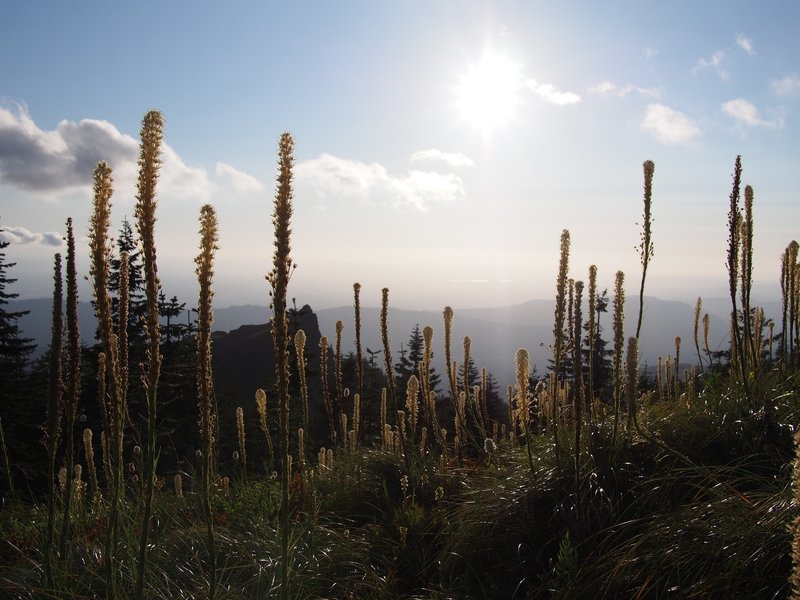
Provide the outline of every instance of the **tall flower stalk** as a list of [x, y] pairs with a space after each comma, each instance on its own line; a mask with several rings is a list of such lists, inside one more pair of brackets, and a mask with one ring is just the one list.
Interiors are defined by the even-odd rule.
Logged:
[[649, 263], [654, 254], [654, 246], [652, 240], [652, 214], [651, 210], [652, 206], [652, 184], [654, 173], [654, 164], [652, 160], [648, 160], [643, 163], [644, 177], [644, 206], [641, 238], [641, 242], [638, 248], [642, 267], [642, 273], [639, 296], [639, 309], [636, 333], [636, 338], [639, 339], [642, 322], [643, 314], [644, 291], [646, 276]]
[[47, 585], [52, 587], [52, 551], [54, 538], [56, 494], [55, 471], [56, 452], [60, 435], [62, 414], [62, 393], [63, 389], [62, 372], [63, 304], [63, 288], [61, 255], [57, 253], [54, 260], [54, 283], [51, 338], [48, 383], [48, 402], [43, 441], [47, 449], [49, 486], [48, 487], [48, 506], [47, 539], [44, 555], [44, 574]]
[[119, 514], [123, 491], [124, 466], [122, 457], [124, 425], [127, 410], [120, 369], [117, 337], [113, 332], [111, 312], [111, 300], [108, 290], [111, 250], [109, 236], [109, 227], [112, 189], [112, 170], [106, 162], [100, 162], [94, 170], [94, 204], [89, 230], [89, 240], [91, 260], [90, 274], [92, 278], [96, 317], [98, 322], [102, 351], [98, 357], [99, 401], [103, 418], [104, 434], [107, 444], [106, 451], [110, 465], [110, 501], [105, 553], [105, 568], [106, 584], [109, 597], [116, 597], [114, 569], [119, 531]]
[[[67, 360], [65, 377], [66, 393], [64, 404], [64, 420], [67, 472], [71, 474], [74, 468], [74, 433], [81, 382], [81, 359], [80, 338], [78, 326], [78, 299], [74, 233], [71, 218], [66, 221], [67, 232], [66, 289]], [[70, 519], [70, 508], [72, 496], [71, 486], [67, 486], [65, 497], [60, 544], [61, 553], [63, 558], [66, 548], [66, 540]]]
[[574, 309], [573, 314], [574, 323], [573, 370], [574, 387], [573, 396], [575, 439], [574, 460], [576, 489], [577, 493], [580, 480], [580, 451], [583, 415], [584, 382], [583, 377], [583, 352], [581, 346], [582, 316], [582, 298], [584, 285], [582, 281], [575, 281]]
[[267, 277], [271, 290], [273, 314], [271, 321], [271, 328], [275, 353], [275, 371], [280, 420], [282, 471], [281, 483], [282, 497], [280, 513], [281, 547], [281, 578], [280, 597], [284, 600], [289, 598], [289, 483], [290, 479], [289, 430], [289, 361], [288, 350], [289, 340], [286, 310], [287, 287], [292, 266], [290, 238], [293, 194], [292, 179], [294, 141], [289, 133], [282, 133], [279, 144], [279, 171], [273, 212], [274, 240], [273, 268]]
[[591, 419], [594, 408], [595, 378], [595, 357], [596, 339], [597, 319], [596, 315], [597, 307], [597, 269], [596, 265], [591, 265], [589, 269], [588, 298], [588, 374], [588, 390], [587, 399], [589, 404], [588, 409], [588, 413]]
[[197, 276], [199, 285], [197, 351], [197, 382], [199, 406], [199, 424], [201, 444], [201, 499], [206, 525], [207, 548], [209, 556], [209, 598], [213, 600], [216, 594], [217, 580], [215, 538], [210, 498], [213, 475], [214, 455], [214, 433], [216, 417], [213, 400], [213, 384], [211, 368], [212, 351], [211, 346], [211, 326], [213, 321], [212, 302], [214, 293], [212, 288], [214, 255], [218, 248], [217, 217], [212, 205], [203, 205], [200, 214], [200, 254], [195, 258]]
[[737, 155], [735, 162], [732, 189], [729, 199], [727, 265], [729, 276], [729, 292], [732, 306], [731, 319], [731, 337], [730, 350], [732, 366], [738, 373], [740, 377], [744, 377], [743, 362], [740, 360], [733, 364], [734, 355], [741, 360], [742, 352], [742, 341], [738, 324], [738, 314], [737, 297], [739, 266], [739, 255], [741, 230], [740, 226], [742, 218], [739, 206], [741, 175], [741, 157]]
[[[361, 322], [360, 295], [361, 286], [359, 282], [353, 283], [354, 295], [354, 316], [355, 336], [356, 358], [356, 366], [358, 393], [364, 394], [363, 369], [363, 358], [361, 338]], [[308, 431], [306, 422], [305, 431]]]
[[[562, 231], [560, 242], [560, 253], [559, 268], [556, 285], [556, 302], [553, 334], [554, 338], [553, 355], [553, 371], [557, 384], [560, 375], [561, 363], [563, 359], [564, 347], [564, 330], [567, 307], [567, 284], [569, 263], [570, 233], [566, 229]], [[559, 452], [558, 431], [559, 407], [558, 394], [553, 393], [552, 397], [551, 418], [551, 428], [557, 456]]]
[[624, 335], [624, 305], [625, 301], [624, 286], [624, 272], [618, 271], [615, 278], [615, 283], [613, 303], [613, 329], [614, 347], [613, 370], [613, 389], [614, 413], [613, 441], [617, 439], [623, 379], [623, 357]]
[[386, 370], [386, 377], [388, 389], [392, 400], [393, 414], [397, 413], [398, 406], [397, 402], [395, 381], [393, 371], [388, 324], [388, 300], [389, 288], [382, 288], [382, 299], [380, 317], [380, 327], [384, 356], [384, 362]]
[[[294, 336], [294, 345], [296, 354], [301, 395], [302, 404], [303, 432], [309, 431], [309, 407], [308, 402], [309, 398], [306, 374], [306, 360], [305, 355], [306, 333], [300, 328]], [[304, 442], [300, 448], [305, 454], [307, 449]]]
[[144, 509], [141, 526], [136, 587], [136, 597], [142, 599], [147, 556], [146, 552], [153, 500], [156, 463], [156, 433], [157, 391], [162, 359], [160, 349], [159, 305], [158, 299], [160, 286], [157, 272], [156, 249], [154, 233], [156, 218], [156, 186], [159, 174], [161, 145], [163, 136], [163, 117], [159, 111], [149, 111], [142, 121], [140, 151], [138, 163], [139, 168], [137, 202], [135, 211], [138, 231], [142, 246], [146, 301], [145, 330], [147, 341], [144, 366], [141, 378], [146, 396], [147, 408], [147, 439], [143, 460]]

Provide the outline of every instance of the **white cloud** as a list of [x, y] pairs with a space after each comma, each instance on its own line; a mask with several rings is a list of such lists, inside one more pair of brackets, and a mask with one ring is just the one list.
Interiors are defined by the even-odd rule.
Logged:
[[785, 76], [781, 79], [771, 81], [770, 86], [773, 92], [778, 95], [789, 95], [794, 93], [800, 91], [800, 77], [796, 73]]
[[560, 106], [578, 103], [581, 101], [581, 96], [572, 92], [564, 92], [558, 89], [552, 84], [540, 84], [532, 79], [528, 79], [526, 84], [533, 92], [549, 102]]
[[263, 184], [256, 178], [232, 166], [222, 162], [216, 162], [216, 175], [222, 177], [226, 177], [230, 180], [231, 184], [236, 191], [241, 192], [258, 191], [263, 189]]
[[410, 170], [407, 175], [398, 176], [392, 175], [380, 164], [350, 160], [322, 153], [318, 158], [305, 161], [296, 165], [295, 174], [299, 186], [310, 186], [323, 201], [335, 199], [347, 201], [352, 200], [373, 204], [387, 204], [396, 208], [404, 208], [413, 207], [423, 212], [433, 204], [456, 201], [464, 197], [465, 191], [461, 179], [453, 173], [441, 173], [430, 171]]
[[644, 59], [649, 61], [651, 59], [658, 54], [658, 50], [654, 48], [650, 47], [646, 47], [643, 51], [643, 55]]
[[588, 92], [604, 95], [612, 95], [624, 98], [632, 93], [635, 93], [643, 97], [656, 99], [660, 97], [662, 92], [659, 88], [647, 88], [634, 85], [629, 83], [624, 86], [620, 87], [610, 81], [607, 80], [588, 88]]
[[744, 99], [740, 98], [726, 102], [721, 105], [723, 112], [740, 123], [747, 126], [762, 126], [770, 128], [780, 128], [784, 125], [782, 118], [778, 117], [772, 120], [764, 120], [755, 105]]
[[[92, 186], [92, 173], [98, 162], [106, 161], [112, 166], [116, 190], [130, 197], [134, 193], [138, 151], [138, 143], [133, 137], [122, 133], [112, 124], [105, 120], [83, 119], [77, 122], [63, 120], [51, 131], [44, 131], [36, 125], [24, 106], [17, 105], [10, 108], [0, 106], [0, 182], [28, 190], [51, 194], [58, 194]], [[160, 193], [180, 197], [209, 197], [211, 189], [205, 169], [188, 166], [172, 148], [165, 143], [162, 147], [162, 164], [159, 189]]]
[[689, 117], [682, 113], [659, 103], [654, 103], [647, 106], [644, 118], [640, 126], [642, 130], [653, 135], [659, 142], [674, 144], [687, 143], [699, 135], [701, 131]]
[[18, 226], [14, 227], [4, 226], [0, 228], [0, 241], [7, 242], [14, 244], [39, 244], [49, 246], [59, 247], [64, 243], [61, 234], [57, 232], [49, 232], [41, 233], [33, 232], [26, 228]]
[[737, 35], [736, 40], [737, 45], [749, 55], [747, 56], [751, 56], [755, 55], [755, 50], [751, 39], [740, 33]]
[[433, 148], [416, 151], [411, 156], [411, 162], [426, 161], [441, 161], [452, 166], [474, 166], [474, 161], [462, 153], [456, 153], [444, 152]]
[[695, 73], [707, 69], [715, 70], [720, 78], [724, 79], [728, 79], [728, 72], [724, 69], [723, 64], [726, 58], [726, 53], [722, 50], [717, 50], [709, 59], [699, 58], [691, 73]]

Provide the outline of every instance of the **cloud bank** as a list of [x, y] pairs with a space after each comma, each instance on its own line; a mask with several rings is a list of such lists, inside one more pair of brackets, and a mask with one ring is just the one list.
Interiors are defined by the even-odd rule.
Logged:
[[676, 144], [688, 143], [701, 133], [700, 129], [687, 115], [659, 103], [654, 103], [647, 106], [644, 118], [640, 126], [642, 130], [650, 134], [661, 143]]
[[658, 88], [649, 88], [637, 86], [629, 83], [621, 87], [607, 80], [588, 88], [588, 92], [610, 96], [616, 96], [623, 98], [635, 92], [639, 96], [655, 99], [661, 97], [661, 90]]
[[35, 233], [24, 227], [16, 226], [4, 226], [0, 228], [0, 241], [15, 244], [38, 244], [56, 247], [62, 246], [64, 244], [61, 233], [55, 232]]
[[383, 166], [377, 163], [367, 163], [342, 158], [324, 153], [317, 158], [305, 161], [296, 165], [295, 174], [299, 186], [309, 186], [323, 201], [334, 200], [350, 201], [355, 200], [370, 204], [384, 204], [399, 209], [412, 208], [423, 212], [429, 209], [432, 205], [460, 200], [466, 195], [462, 181], [456, 174], [431, 171], [411, 170], [406, 175], [393, 175]]
[[552, 84], [547, 83], [541, 84], [531, 78], [525, 82], [529, 89], [542, 98], [551, 103], [561, 106], [573, 104], [581, 102], [581, 98], [578, 94], [571, 92], [565, 92], [558, 89]]
[[433, 148], [417, 151], [411, 155], [411, 162], [432, 161], [440, 161], [452, 166], [473, 166], [475, 161], [461, 153], [456, 153], [444, 152]]
[[222, 162], [216, 162], [216, 176], [227, 178], [234, 189], [238, 192], [260, 191], [264, 188], [263, 184], [256, 178], [232, 166]]
[[[99, 161], [107, 161], [112, 167], [117, 188], [130, 188], [135, 180], [138, 151], [138, 142], [133, 137], [122, 133], [112, 124], [104, 120], [84, 119], [77, 122], [62, 120], [54, 130], [46, 131], [36, 125], [24, 106], [0, 107], [0, 182], [30, 191], [56, 195], [91, 186], [93, 170]], [[162, 146], [162, 165], [159, 192], [176, 197], [194, 197], [205, 199], [210, 195], [211, 187], [205, 169], [188, 166], [168, 144]]]
[[778, 117], [772, 120], [767, 120], [763, 118], [755, 105], [743, 98], [739, 98], [723, 103], [721, 107], [724, 113], [734, 119], [739, 123], [748, 127], [761, 126], [774, 129], [782, 128], [783, 124], [782, 118]]

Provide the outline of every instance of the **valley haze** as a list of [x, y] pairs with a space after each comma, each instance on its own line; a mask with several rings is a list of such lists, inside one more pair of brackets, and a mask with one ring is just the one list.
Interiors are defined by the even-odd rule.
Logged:
[[[463, 340], [466, 335], [472, 339], [471, 354], [478, 369], [485, 368], [493, 374], [504, 393], [505, 386], [514, 382], [514, 354], [521, 346], [529, 350], [536, 376], [545, 375], [551, 356], [554, 301], [540, 299], [502, 307], [454, 309], [452, 336], [452, 355], [459, 365], [463, 362]], [[659, 356], [674, 356], [676, 335], [682, 338], [681, 362], [683, 366], [697, 363], [693, 340], [694, 303], [645, 296], [640, 365], [653, 374]], [[443, 358], [443, 310], [412, 310], [389, 306], [389, 328], [393, 362], [399, 361], [401, 343], [406, 349], [413, 327], [430, 325], [434, 330], [434, 366], [439, 373], [446, 373]], [[11, 310], [31, 310], [19, 322], [24, 335], [35, 339], [38, 345], [36, 355], [40, 355], [46, 350], [50, 334], [51, 299], [43, 298], [11, 302]], [[266, 325], [271, 313], [266, 305], [247, 304], [214, 309], [213, 331], [229, 332], [245, 325]], [[332, 308], [312, 309], [318, 318], [320, 333], [335, 341], [335, 321], [343, 320], [342, 349], [345, 354], [355, 351], [354, 310], [351, 305]], [[710, 319], [710, 345], [712, 351], [727, 349], [729, 298], [704, 298], [701, 315], [708, 312]], [[382, 350], [379, 323], [380, 307], [361, 306], [362, 348]], [[78, 310], [84, 345], [92, 343], [95, 324], [93, 310], [89, 302], [81, 302]], [[633, 333], [638, 312], [638, 296], [627, 296], [625, 306], [626, 338]], [[609, 312], [601, 314], [602, 337], [612, 344], [612, 307], [609, 301]], [[780, 316], [780, 303], [773, 301], [756, 303], [768, 317], [775, 319]], [[381, 354], [375, 361], [383, 369], [383, 358]]]

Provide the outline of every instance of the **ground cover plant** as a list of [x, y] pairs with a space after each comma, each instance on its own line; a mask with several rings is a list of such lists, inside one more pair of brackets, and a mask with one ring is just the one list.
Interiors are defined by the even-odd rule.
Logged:
[[[212, 366], [214, 256], [220, 241], [214, 208], [206, 204], [200, 211], [197, 322], [180, 330], [167, 318], [179, 305], [165, 299], [156, 266], [156, 197], [164, 118], [154, 110], [142, 122], [135, 242], [113, 245], [109, 229], [114, 174], [106, 162], [96, 165], [89, 243], [97, 332], [78, 332], [74, 237], [69, 219], [65, 280], [61, 255], [54, 257], [52, 339], [46, 358], [34, 365], [2, 365], [19, 371], [9, 403], [18, 422], [1, 421], [3, 506], [0, 512], [0, 593], [9, 598], [780, 598], [800, 595], [800, 522], [797, 515], [800, 456], [795, 454], [795, 433], [800, 422], [800, 270], [797, 241], [790, 241], [776, 268], [782, 290], [782, 321], [775, 323], [750, 301], [753, 262], [754, 190], [742, 184], [742, 160], [736, 156], [729, 205], [727, 263], [731, 304], [729, 348], [711, 352], [701, 298], [696, 304], [692, 345], [677, 338], [651, 376], [638, 364], [642, 303], [635, 329], [624, 322], [626, 274], [617, 271], [612, 299], [597, 293], [597, 267], [586, 265], [587, 286], [570, 264], [570, 232], [562, 231], [555, 281], [552, 360], [545, 375], [535, 376], [527, 348], [509, 349], [517, 373], [502, 399], [496, 381], [471, 358], [471, 339], [451, 340], [455, 311], [445, 306], [441, 323], [417, 327], [398, 363], [391, 357], [389, 289], [381, 291], [381, 350], [361, 349], [360, 284], [354, 283], [355, 355], [341, 348], [342, 321], [313, 348], [298, 323], [303, 315], [287, 302], [294, 263], [291, 256], [294, 139], [287, 132], [279, 140], [277, 186], [272, 212], [275, 249], [267, 284], [271, 305], [265, 313], [274, 361], [248, 406], [233, 406], [216, 390]], [[645, 160], [640, 274], [640, 304], [657, 239], [653, 226], [655, 164]], [[34, 420], [43, 441], [24, 454], [4, 440], [25, 419]], [[598, 316], [611, 302], [613, 317], [611, 350], [601, 336]], [[0, 256], [0, 309], [7, 301], [8, 263]], [[14, 329], [15, 314], [2, 309], [6, 337], [25, 343]], [[431, 356], [441, 346], [448, 373], [436, 374]]]

